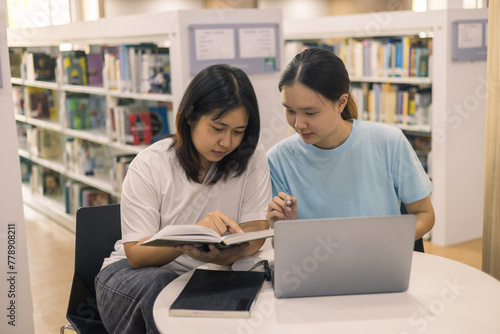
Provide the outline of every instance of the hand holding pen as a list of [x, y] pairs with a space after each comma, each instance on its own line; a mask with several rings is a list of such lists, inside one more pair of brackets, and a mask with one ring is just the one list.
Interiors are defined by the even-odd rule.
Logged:
[[297, 211], [297, 199], [285, 193], [281, 192], [276, 196], [275, 196], [269, 204], [267, 213], [266, 218], [271, 227], [274, 227], [274, 223], [279, 220], [292, 220], [296, 219]]

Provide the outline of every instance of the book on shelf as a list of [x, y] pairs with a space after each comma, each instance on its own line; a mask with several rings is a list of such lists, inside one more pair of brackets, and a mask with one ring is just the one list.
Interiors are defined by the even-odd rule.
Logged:
[[111, 108], [110, 116], [111, 120], [110, 129], [111, 127], [110, 137], [120, 143], [124, 144], [133, 145], [150, 144], [152, 140], [151, 112], [147, 106], [141, 104], [135, 103], [118, 105]]
[[431, 170], [430, 165], [431, 144], [432, 140], [430, 136], [422, 136], [409, 134], [405, 134], [409, 142], [413, 148], [416, 154], [424, 169], [429, 174]]
[[28, 133], [29, 129], [33, 127], [32, 125], [27, 123], [21, 122], [16, 122], [17, 137], [17, 141], [19, 148], [24, 150], [28, 150]]
[[101, 144], [78, 138], [67, 137], [64, 146], [64, 163], [68, 171], [77, 173], [88, 176], [102, 176], [107, 175], [107, 168], [109, 168], [110, 162], [107, 162], [107, 153], [105, 147]]
[[26, 79], [32, 80], [55, 82], [55, 78], [56, 58], [46, 53], [42, 52], [26, 52], [23, 57], [23, 61], [26, 65]]
[[105, 147], [101, 144], [79, 139], [77, 138], [75, 142], [77, 147], [78, 162], [78, 172], [83, 175], [90, 176], [101, 176], [106, 174], [106, 170], [108, 165], [106, 163], [106, 152]]
[[90, 129], [90, 120], [89, 99], [89, 95], [76, 93], [78, 94], [68, 94], [65, 101], [66, 105], [66, 113], [67, 127], [73, 129], [79, 130]]
[[103, 71], [104, 61], [102, 53], [91, 53], [86, 56], [87, 58], [87, 72], [88, 84], [89, 86], [102, 87], [103, 85]]
[[156, 106], [151, 106], [148, 108], [150, 113], [151, 125], [152, 138], [151, 142], [153, 143], [158, 141], [166, 137], [170, 133], [168, 117], [168, 112], [172, 110], [172, 102], [161, 102]]
[[92, 187], [88, 185], [78, 181], [70, 179], [65, 183], [64, 187], [65, 209], [67, 214], [75, 214], [78, 208], [85, 206], [107, 205], [111, 203], [111, 195], [108, 193], [98, 189]]
[[274, 236], [274, 229], [269, 229], [243, 233], [219, 235], [211, 229], [200, 225], [168, 225], [142, 244], [146, 246], [159, 246], [174, 247], [178, 245], [189, 244], [199, 248], [206, 249], [207, 245], [212, 244], [219, 248], [224, 248], [250, 241], [264, 239]]
[[54, 131], [42, 128], [36, 127], [25, 127], [26, 132], [27, 148], [31, 155], [42, 158], [47, 159], [57, 159], [61, 157], [61, 138], [59, 133]]
[[103, 135], [106, 134], [107, 129], [106, 120], [106, 103], [105, 96], [99, 95], [89, 95], [88, 99], [89, 117], [89, 129], [99, 130]]
[[254, 306], [265, 279], [267, 273], [258, 271], [239, 271], [195, 269], [192, 275], [179, 295], [172, 304], [169, 309], [169, 316], [200, 317], [237, 318], [250, 318], [253, 306]]
[[32, 164], [31, 168], [30, 183], [30, 188], [32, 193], [35, 194], [43, 194], [43, 189], [42, 174], [44, 169], [45, 168], [41, 166], [36, 164]]
[[10, 73], [12, 78], [22, 78], [23, 53], [25, 52], [24, 48], [9, 48]]
[[78, 152], [77, 148], [76, 139], [73, 137], [66, 137], [64, 145], [64, 153], [63, 158], [64, 164], [67, 170], [71, 172], [77, 172], [78, 170]]
[[49, 169], [45, 169], [43, 172], [42, 176], [43, 180], [42, 179], [43, 185], [43, 195], [46, 196], [60, 196], [62, 193], [61, 183], [60, 178], [61, 178], [60, 174], [54, 171]]
[[[425, 77], [429, 76], [429, 70], [432, 45], [432, 39], [428, 38], [421, 38], [417, 36], [392, 36], [390, 37], [356, 38], [348, 38], [341, 42], [332, 42], [331, 46], [334, 53], [338, 55], [343, 61], [349, 74], [354, 77]], [[302, 44], [302, 48], [315, 47], [319, 46], [308, 42]], [[293, 50], [298, 52], [302, 49], [293, 45]]]
[[89, 186], [81, 182], [70, 179], [64, 184], [64, 190], [65, 208], [67, 214], [75, 214], [78, 208], [81, 207], [81, 203], [80, 199], [81, 190], [85, 188], [89, 188]]
[[61, 157], [61, 136], [58, 132], [46, 129], [39, 128], [39, 139], [40, 137], [39, 146], [39, 157], [47, 159], [57, 159]]
[[419, 87], [406, 84], [372, 83], [363, 82], [352, 84], [351, 93], [357, 104], [359, 115], [359, 119], [380, 122], [384, 122], [388, 124], [415, 125], [426, 126], [429, 124], [432, 105], [432, 95], [430, 87]]
[[57, 108], [55, 94], [54, 90], [29, 86], [25, 88], [27, 93], [28, 104], [27, 109], [27, 116], [35, 118], [46, 118], [57, 119]]
[[119, 74], [119, 60], [117, 56], [117, 46], [104, 46], [102, 48], [104, 65], [103, 78], [103, 84], [107, 89], [114, 90], [118, 90], [118, 82], [120, 81]]
[[114, 191], [118, 192], [122, 192], [122, 184], [128, 170], [130, 164], [136, 155], [134, 154], [116, 154], [112, 156], [110, 172], [110, 177], [112, 185]]
[[106, 205], [110, 204], [111, 199], [110, 194], [104, 191], [96, 189], [90, 188], [86, 188], [81, 190], [81, 206], [84, 207], [93, 206]]
[[14, 85], [12, 86], [12, 90], [14, 109], [14, 113], [21, 115], [25, 115], [25, 98], [24, 94], [26, 89], [22, 86]]
[[32, 165], [31, 161], [21, 156], [20, 159], [20, 164], [22, 181], [23, 183], [27, 183], [31, 181], [30, 180], [32, 169]]
[[88, 85], [87, 74], [87, 62], [86, 55], [85, 51], [77, 50], [71, 51], [65, 51], [61, 52], [62, 59], [63, 65], [63, 81], [65, 84], [78, 85]]
[[140, 92], [145, 93], [170, 93], [170, 57], [168, 48], [158, 48], [152, 51], [154, 52], [142, 53], [140, 60], [141, 64], [140, 79]]
[[140, 111], [135, 111], [127, 112], [124, 128], [125, 134], [125, 143], [133, 145], [147, 144], [151, 143], [152, 138], [151, 121], [150, 115], [149, 111], [142, 110]]

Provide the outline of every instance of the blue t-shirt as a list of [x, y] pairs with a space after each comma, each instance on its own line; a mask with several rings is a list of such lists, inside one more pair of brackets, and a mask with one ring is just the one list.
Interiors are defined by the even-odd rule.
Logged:
[[337, 148], [329, 150], [320, 149], [312, 145], [304, 143], [298, 134], [288, 137], [271, 148], [267, 154], [271, 172], [273, 197], [282, 191], [297, 198], [297, 219], [368, 216], [399, 215], [401, 202], [411, 203], [427, 197], [433, 191], [433, 186], [413, 149], [401, 130], [393, 126], [372, 122], [353, 120], [353, 128], [347, 140]]

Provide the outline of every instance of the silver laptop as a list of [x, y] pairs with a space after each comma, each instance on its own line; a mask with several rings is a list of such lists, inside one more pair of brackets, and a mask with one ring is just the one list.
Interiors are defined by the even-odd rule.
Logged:
[[281, 221], [275, 223], [273, 288], [276, 298], [376, 293], [399, 292], [408, 290], [416, 225], [416, 215], [399, 215], [395, 216], [320, 219]]

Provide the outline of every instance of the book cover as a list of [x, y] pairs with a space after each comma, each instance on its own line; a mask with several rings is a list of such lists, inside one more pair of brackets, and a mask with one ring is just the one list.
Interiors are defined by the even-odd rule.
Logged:
[[41, 81], [55, 81], [56, 58], [49, 55], [45, 53], [40, 52], [32, 53], [33, 66], [34, 72], [34, 79]]
[[67, 97], [66, 100], [66, 112], [67, 126], [72, 129], [82, 130], [90, 128], [90, 119], [89, 104], [89, 100], [88, 96], [75, 94]]
[[148, 246], [159, 246], [174, 247], [178, 245], [190, 244], [201, 249], [206, 249], [206, 245], [213, 244], [219, 248], [224, 248], [250, 241], [268, 238], [274, 236], [274, 229], [261, 230], [257, 231], [238, 234], [228, 234], [220, 236], [214, 231], [206, 227], [198, 225], [168, 225], [159, 231], [159, 232], [142, 244]]
[[107, 166], [106, 165], [106, 153], [104, 148], [102, 144], [95, 143], [87, 140], [77, 139], [76, 144], [77, 148], [78, 160], [78, 172], [84, 175], [89, 176], [101, 176], [105, 175]]
[[251, 310], [256, 300], [265, 279], [266, 273], [254, 271], [236, 271], [214, 270], [196, 269], [184, 288], [169, 309], [169, 316], [202, 317], [237, 318], [249, 318], [251, 314]]
[[54, 94], [52, 90], [42, 88], [34, 87], [27, 87], [28, 103], [28, 116], [36, 118], [50, 118], [54, 119], [57, 118], [57, 107], [56, 109]]
[[170, 85], [170, 57], [167, 49], [163, 48], [159, 48], [155, 53], [146, 53], [142, 54], [140, 60], [141, 64], [140, 89], [141, 93], [170, 93], [171, 90]]
[[135, 154], [117, 154], [112, 156], [112, 159], [110, 171], [110, 177], [113, 188], [115, 191], [120, 192], [122, 191], [122, 184], [131, 162], [135, 157]]
[[12, 87], [12, 91], [14, 106], [14, 111], [16, 114], [23, 115], [25, 114], [24, 87], [22, 86], [13, 85]]
[[99, 132], [105, 135], [107, 131], [106, 126], [106, 105], [105, 96], [99, 95], [89, 95], [88, 101], [89, 109], [89, 128], [99, 130]]
[[84, 207], [93, 206], [106, 205], [110, 204], [110, 195], [107, 193], [101, 190], [95, 189], [89, 188], [91, 189], [82, 189], [81, 194], [81, 206]]
[[21, 50], [14, 50], [17, 48], [9, 48], [10, 73], [12, 78], [21, 78], [22, 76], [21, 70], [22, 64], [22, 55], [23, 51]]
[[103, 87], [103, 61], [104, 63], [103, 55], [99, 53], [92, 53], [87, 55], [87, 69], [88, 85], [92, 86]]
[[75, 50], [73, 51], [66, 51], [62, 52], [63, 66], [64, 70], [63, 73], [64, 83], [74, 85], [88, 85], [87, 76], [87, 65], [86, 56], [85, 51]]
[[43, 173], [42, 178], [43, 176], [43, 195], [46, 196], [60, 196], [62, 192], [62, 189], [60, 185], [60, 174], [52, 170], [46, 169]]
[[126, 144], [136, 145], [145, 144], [150, 144], [152, 139], [151, 122], [150, 113], [147, 111], [130, 111], [127, 116], [125, 128], [125, 138]]
[[16, 122], [17, 138], [18, 145], [20, 149], [27, 150], [28, 150], [28, 134], [29, 130], [32, 126], [31, 124], [20, 122]]
[[61, 157], [61, 138], [59, 133], [57, 132], [41, 128], [39, 134], [39, 140], [40, 138], [39, 147], [39, 157], [47, 159], [57, 159]]
[[168, 102], [166, 103], [161, 103], [157, 106], [153, 107], [149, 107], [151, 126], [152, 138], [151, 142], [153, 143], [162, 139], [170, 133], [169, 127], [168, 116], [168, 110], [172, 108], [172, 104]]
[[22, 181], [23, 183], [27, 183], [30, 181], [31, 173], [31, 168], [32, 164], [30, 160], [26, 159], [27, 158], [20, 157], [20, 161], [21, 173]]

